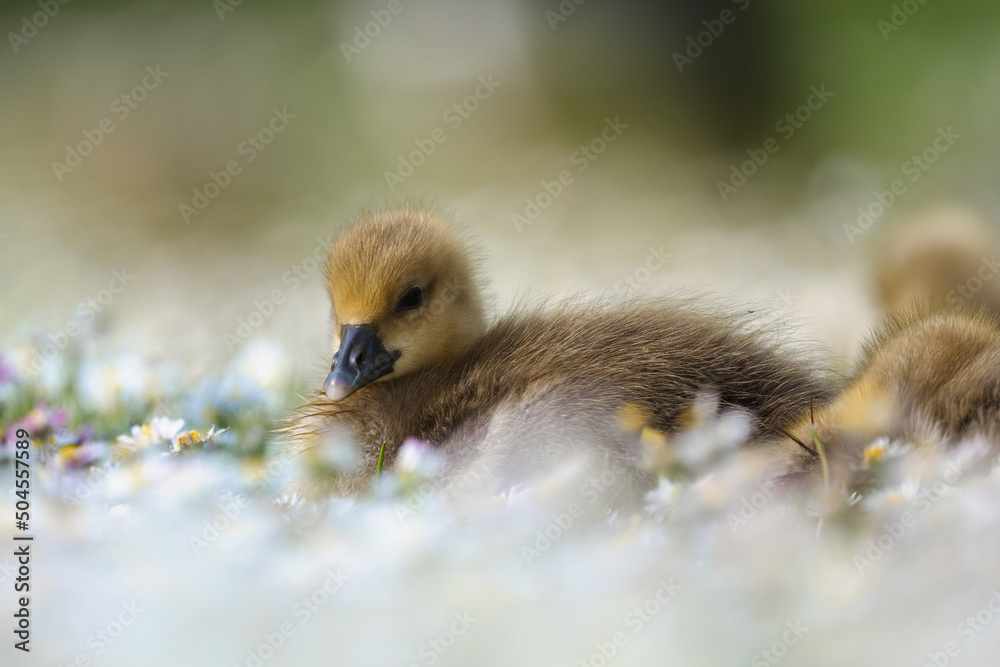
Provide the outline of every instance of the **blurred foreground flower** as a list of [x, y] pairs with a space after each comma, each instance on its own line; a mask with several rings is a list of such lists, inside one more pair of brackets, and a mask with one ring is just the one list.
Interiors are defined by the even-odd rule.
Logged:
[[681, 496], [683, 489], [682, 485], [676, 484], [665, 478], [660, 478], [659, 483], [657, 488], [646, 495], [645, 502], [645, 509], [647, 513], [658, 521], [662, 521], [669, 517]]
[[207, 433], [203, 435], [196, 430], [191, 430], [181, 433], [175, 437], [170, 446], [170, 453], [177, 454], [200, 448], [215, 441], [217, 436], [229, 430], [227, 429], [218, 429], [213, 425]]
[[56, 435], [64, 432], [67, 425], [67, 412], [61, 408], [51, 408], [48, 404], [40, 402], [23, 417], [12, 424], [3, 431], [4, 436], [2, 443], [5, 447], [9, 447], [13, 441], [17, 438], [16, 434], [19, 429], [27, 430], [33, 443], [38, 446], [54, 441]]
[[14, 366], [9, 363], [4, 355], [0, 355], [0, 386], [11, 384], [17, 379], [18, 375]]
[[397, 455], [393, 469], [398, 477], [403, 480], [420, 479], [427, 479], [436, 476], [443, 466], [444, 458], [441, 453], [430, 445], [416, 438], [408, 438], [402, 445]]
[[151, 446], [165, 444], [173, 446], [178, 435], [184, 424], [184, 419], [173, 420], [167, 417], [154, 417], [149, 423], [133, 426], [129, 435], [122, 435], [117, 438], [118, 445], [125, 450], [131, 452], [136, 452]]
[[56, 461], [58, 466], [63, 469], [80, 469], [103, 460], [107, 453], [107, 445], [102, 442], [85, 441], [80, 443], [72, 443], [61, 446], [56, 453]]

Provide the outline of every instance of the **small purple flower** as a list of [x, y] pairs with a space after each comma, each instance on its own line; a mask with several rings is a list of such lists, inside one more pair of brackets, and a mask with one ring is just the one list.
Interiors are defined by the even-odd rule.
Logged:
[[32, 411], [27, 414], [21, 421], [21, 427], [26, 429], [35, 437], [50, 435], [65, 430], [68, 419], [67, 412], [62, 408], [51, 409], [45, 402], [39, 402]]
[[406, 439], [400, 448], [393, 466], [394, 471], [403, 478], [433, 478], [443, 467], [443, 456], [431, 445], [416, 438], [411, 437]]
[[12, 383], [18, 378], [18, 374], [15, 368], [6, 360], [4, 356], [0, 355], [0, 386]]
[[28, 431], [33, 442], [37, 443], [52, 436], [65, 433], [68, 421], [68, 413], [62, 408], [51, 409], [44, 402], [39, 402], [32, 411], [10, 426], [4, 435], [4, 444], [8, 445], [17, 438], [16, 433], [18, 429], [24, 429]]
[[58, 449], [56, 457], [57, 464], [64, 469], [81, 469], [102, 459], [106, 454], [107, 448], [104, 443], [91, 441], [78, 444], [66, 444]]

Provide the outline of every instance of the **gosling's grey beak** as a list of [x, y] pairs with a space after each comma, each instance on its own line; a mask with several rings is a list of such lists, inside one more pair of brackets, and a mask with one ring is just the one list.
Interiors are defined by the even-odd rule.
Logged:
[[383, 346], [373, 326], [366, 324], [361, 325], [344, 325], [342, 332], [340, 347], [334, 355], [331, 370], [324, 383], [323, 388], [326, 395], [331, 401], [337, 402], [377, 379], [392, 372], [395, 359]]

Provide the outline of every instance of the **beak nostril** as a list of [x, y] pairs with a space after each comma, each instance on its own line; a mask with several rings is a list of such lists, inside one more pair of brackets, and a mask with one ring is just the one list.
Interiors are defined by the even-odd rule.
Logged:
[[388, 356], [372, 325], [344, 325], [339, 348], [334, 355], [330, 373], [324, 383], [324, 391], [330, 400], [337, 402], [364, 386], [393, 371], [393, 358]]

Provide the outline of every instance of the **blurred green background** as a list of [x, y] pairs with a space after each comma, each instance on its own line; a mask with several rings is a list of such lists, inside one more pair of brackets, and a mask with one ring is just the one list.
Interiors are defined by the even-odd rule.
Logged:
[[[465, 1], [281, 2], [207, 0], [129, 3], [44, 0], [0, 5], [0, 281], [0, 346], [28, 359], [74, 323], [80, 328], [72, 343], [179, 367], [190, 376], [212, 371], [258, 341], [272, 345], [295, 378], [317, 378], [327, 357], [328, 308], [312, 255], [362, 205], [408, 196], [438, 201], [474, 230], [487, 255], [497, 312], [524, 295], [614, 291], [628, 274], [646, 291], [699, 290], [768, 306], [801, 322], [805, 334], [844, 356], [872, 316], [868, 272], [887, 224], [941, 203], [961, 202], [995, 222], [1000, 216], [1000, 7], [991, 2], [756, 2]], [[961, 136], [867, 234], [851, 242], [844, 229], [894, 178], [948, 126]], [[725, 202], [717, 185], [772, 136], [781, 148]], [[575, 179], [520, 233], [512, 221], [566, 168]], [[805, 103], [815, 85], [834, 94], [786, 139], [775, 124]], [[573, 152], [600, 136], [608, 117], [628, 126], [581, 172]], [[385, 178], [439, 127], [445, 138], [400, 185]], [[57, 166], [104, 121], [114, 126], [68, 173]], [[276, 108], [293, 116], [262, 150], [243, 143], [269, 125]], [[189, 221], [182, 212], [211, 181], [211, 174], [228, 183]], [[101, 293], [122, 266], [135, 278], [104, 305]], [[652, 247], [671, 254], [663, 269], [642, 273]], [[91, 319], [79, 305], [96, 298], [102, 307]], [[679, 71], [676, 54], [698, 54]], [[166, 73], [153, 87], [146, 67]], [[487, 96], [479, 77], [499, 83]], [[220, 178], [231, 160], [240, 173]], [[244, 340], [238, 328], [259, 321]], [[281, 303], [261, 307], [278, 290]]]

